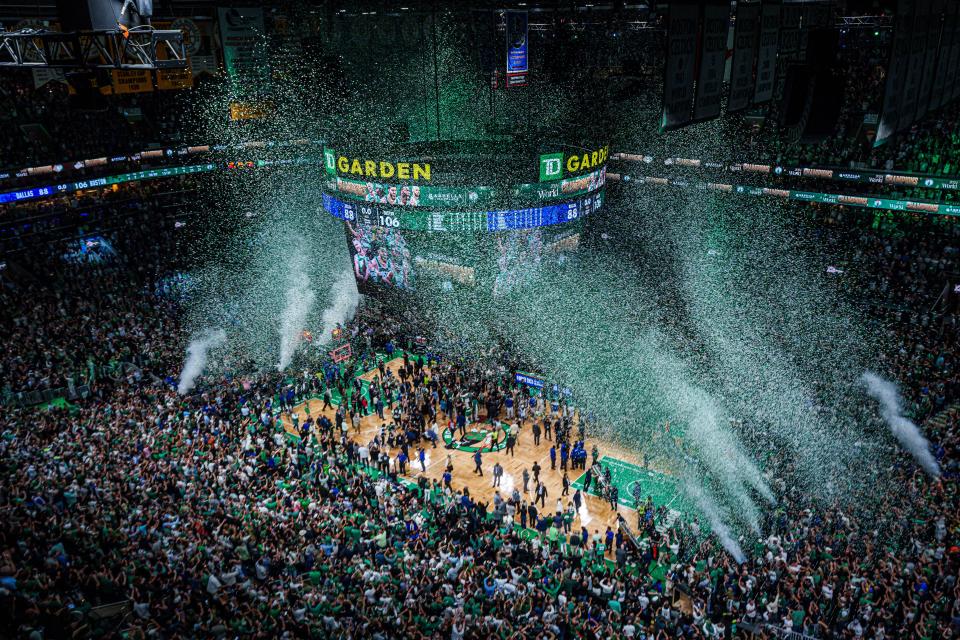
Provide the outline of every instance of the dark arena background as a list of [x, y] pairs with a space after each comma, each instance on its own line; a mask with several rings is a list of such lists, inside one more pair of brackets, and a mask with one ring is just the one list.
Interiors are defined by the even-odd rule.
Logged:
[[599, 638], [941, 639], [960, 636], [960, 496], [957, 489], [960, 400], [960, 3], [950, 0], [464, 1], [13, 0], [0, 10], [0, 639], [311, 638]]

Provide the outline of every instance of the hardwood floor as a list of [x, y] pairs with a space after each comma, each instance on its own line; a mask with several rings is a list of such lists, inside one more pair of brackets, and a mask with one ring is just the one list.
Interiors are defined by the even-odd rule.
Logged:
[[[452, 487], [457, 490], [468, 488], [471, 496], [491, 504], [497, 490], [505, 500], [510, 496], [515, 486], [520, 488], [522, 497], [529, 502], [533, 500], [535, 484], [531, 475], [529, 492], [523, 493], [522, 473], [524, 469], [530, 470], [536, 461], [542, 467], [540, 478], [547, 488], [546, 512], [553, 513], [559, 497], [565, 510], [571, 502], [574, 488], [567, 497], [561, 496], [563, 473], [560, 469], [559, 454], [556, 471], [550, 468], [549, 450], [553, 442], [542, 437], [539, 446], [535, 445], [531, 429], [532, 422], [528, 419], [525, 426], [521, 427], [514, 455], [508, 455], [505, 450], [482, 454], [483, 477], [474, 472], [473, 453], [445, 448], [441, 439], [436, 448], [425, 442], [425, 471], [421, 469], [415, 448], [410, 450], [411, 462], [404, 477], [414, 480], [422, 476], [440, 481], [449, 455], [453, 466]], [[583, 494], [584, 500], [574, 525], [577, 530], [582, 526], [587, 527], [591, 535], [596, 531], [603, 533], [608, 525], [616, 531], [617, 512], [621, 513], [631, 526], [636, 522], [636, 511], [622, 505], [615, 511], [611, 509], [609, 503], [591, 495]], [[361, 419], [359, 432], [350, 429], [350, 437], [359, 444], [367, 444], [373, 440], [383, 422], [374, 413]], [[586, 445], [589, 452], [595, 442], [603, 454], [633, 461], [637, 461], [637, 456], [605, 442], [587, 439]], [[314, 418], [325, 413], [333, 422], [335, 410], [321, 411], [323, 401], [315, 398], [309, 401], [310, 414]], [[493, 487], [493, 465], [499, 461], [504, 470], [500, 486]], [[284, 413], [282, 419], [286, 430], [296, 436], [290, 414]], [[395, 358], [386, 365], [396, 373], [402, 363], [401, 358]], [[583, 470], [567, 472], [571, 484], [582, 474]], [[295, 408], [301, 420], [305, 419], [305, 402]], [[375, 370], [364, 374], [361, 378], [370, 381], [379, 374]], [[400, 449], [390, 451], [392, 466]]]

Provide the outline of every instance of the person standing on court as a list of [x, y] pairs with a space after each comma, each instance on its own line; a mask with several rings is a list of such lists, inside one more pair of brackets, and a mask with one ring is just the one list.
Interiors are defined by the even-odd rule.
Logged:
[[579, 489], [574, 492], [573, 498], [573, 503], [575, 507], [578, 513], [582, 505], [582, 495]]
[[562, 496], [566, 496], [569, 495], [570, 481], [568, 476], [566, 472], [565, 472], [562, 479], [562, 485], [563, 489], [562, 492]]
[[557, 454], [555, 446], [551, 446], [549, 453], [551, 464], [551, 469], [554, 470], [556, 469], [556, 462]]
[[493, 468], [493, 486], [496, 487], [500, 486], [501, 479], [503, 474], [503, 469], [498, 460], [495, 464]]
[[332, 395], [330, 389], [328, 388], [324, 390], [323, 399], [323, 405], [322, 410], [332, 409], [332, 405], [331, 403], [332, 399]]
[[539, 423], [535, 421], [532, 427], [532, 431], [535, 445], [539, 446], [540, 442], [541, 432], [541, 428]]
[[541, 469], [539, 464], [536, 460], [532, 468], [534, 482], [539, 484], [539, 476]]
[[422, 471], [424, 474], [426, 470], [425, 465], [425, 459], [426, 453], [422, 446], [418, 448], [418, 457]]
[[516, 439], [514, 435], [511, 434], [507, 436], [506, 443], [506, 453], [513, 457], [514, 457], [514, 448], [516, 443]]
[[536, 491], [536, 501], [540, 501], [541, 508], [545, 508], [545, 501], [548, 495], [548, 492], [544, 483], [538, 483]]
[[477, 450], [473, 456], [474, 460], [476, 466], [473, 473], [479, 473], [481, 477], [483, 476], [482, 467], [482, 458], [480, 450]]
[[529, 471], [525, 468], [522, 473], [523, 487], [523, 492], [526, 493], [529, 491], [528, 485], [529, 486], [530, 475]]

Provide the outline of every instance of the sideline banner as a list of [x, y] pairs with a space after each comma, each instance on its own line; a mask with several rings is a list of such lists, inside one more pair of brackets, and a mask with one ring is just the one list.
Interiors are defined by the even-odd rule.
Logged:
[[669, 18], [661, 129], [668, 130], [682, 127], [690, 123], [694, 93], [699, 6], [692, 2], [679, 2], [675, 0], [669, 5]]

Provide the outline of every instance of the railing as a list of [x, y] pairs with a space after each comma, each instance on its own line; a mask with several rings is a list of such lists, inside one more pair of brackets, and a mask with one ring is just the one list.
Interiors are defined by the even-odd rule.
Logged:
[[[70, 402], [89, 397], [91, 393], [91, 385], [88, 383], [79, 385], [71, 384], [61, 387], [22, 391], [16, 392], [8, 391], [0, 395], [0, 404], [15, 407], [25, 407], [48, 403], [61, 397]], [[112, 364], [95, 366], [93, 379], [105, 377], [116, 381], [125, 376], [132, 375], [138, 379], [146, 375], [155, 383], [161, 382], [160, 378], [152, 374], [144, 372], [138, 364], [128, 361], [122, 361]]]
[[13, 407], [25, 407], [48, 403], [58, 398], [62, 397], [69, 401], [72, 401], [90, 396], [90, 385], [85, 385], [73, 386], [14, 392], [7, 392], [0, 396], [0, 404]]

